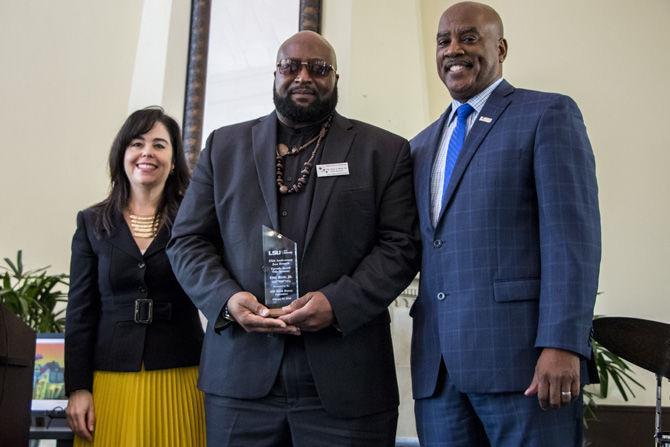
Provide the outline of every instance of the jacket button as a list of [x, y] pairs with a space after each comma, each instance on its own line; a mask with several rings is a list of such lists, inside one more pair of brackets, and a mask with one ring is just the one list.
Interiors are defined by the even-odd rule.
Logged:
[[145, 267], [145, 263], [143, 262], [139, 262], [137, 266], [138, 266], [139, 269], [144, 269]]
[[138, 289], [139, 292], [143, 294], [144, 294], [148, 291], [147, 290], [144, 286], [140, 286]]
[[438, 240], [440, 239], [433, 241], [433, 244], [434, 248], [439, 248], [441, 247], [443, 243], [442, 240]]
[[437, 295], [437, 299], [440, 300], [440, 301], [445, 299], [446, 298], [446, 294], [442, 292], [439, 292]]

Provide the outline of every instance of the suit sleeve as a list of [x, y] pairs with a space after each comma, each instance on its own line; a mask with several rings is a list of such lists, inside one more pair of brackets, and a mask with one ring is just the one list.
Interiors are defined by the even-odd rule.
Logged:
[[229, 297], [242, 290], [221, 262], [222, 245], [214, 202], [212, 162], [211, 157], [213, 134], [208, 139], [206, 147], [202, 152], [190, 183], [175, 220], [170, 241], [167, 248], [167, 254], [178, 281], [196, 306], [205, 316], [210, 323], [218, 329], [225, 327], [222, 323], [221, 312]]
[[66, 312], [65, 349], [65, 388], [68, 396], [74, 391], [82, 389], [92, 391], [94, 363], [94, 354], [100, 310], [100, 297], [98, 285], [98, 259], [91, 245], [83, 212], [79, 212], [77, 216], [77, 228], [73, 237], [71, 249], [70, 282]]
[[412, 165], [408, 143], [405, 141], [398, 152], [390, 175], [383, 186], [376, 224], [377, 239], [371, 251], [363, 259], [351, 275], [346, 275], [321, 289], [331, 303], [338, 325], [344, 335], [371, 321], [384, 312], [391, 303], [411, 281], [416, 274], [420, 260], [420, 250], [418, 230], [418, 221], [413, 188]]
[[586, 358], [590, 357], [590, 334], [597, 287], [601, 253], [600, 236], [600, 219], [594, 157], [580, 111], [574, 101], [564, 96], [557, 96], [541, 117], [536, 133], [534, 159], [534, 165], [539, 217], [541, 265], [541, 285], [538, 329], [535, 347], [549, 347], [570, 350]]

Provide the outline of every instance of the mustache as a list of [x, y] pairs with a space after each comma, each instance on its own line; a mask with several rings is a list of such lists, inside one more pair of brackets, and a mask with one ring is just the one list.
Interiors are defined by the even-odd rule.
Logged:
[[315, 88], [308, 86], [295, 86], [289, 88], [288, 91], [289, 94], [295, 93], [296, 91], [300, 93], [318, 94]]
[[470, 67], [474, 64], [470, 60], [462, 58], [453, 58], [451, 59], [445, 59], [443, 63], [443, 67], [447, 69], [448, 69], [455, 65], [462, 65], [468, 67]]

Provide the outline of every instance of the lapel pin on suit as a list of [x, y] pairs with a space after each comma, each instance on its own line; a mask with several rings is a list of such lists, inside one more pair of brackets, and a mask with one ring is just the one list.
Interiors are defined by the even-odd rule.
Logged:
[[479, 121], [483, 122], [488, 124], [492, 122], [492, 118], [484, 116], [480, 116], [478, 120]]

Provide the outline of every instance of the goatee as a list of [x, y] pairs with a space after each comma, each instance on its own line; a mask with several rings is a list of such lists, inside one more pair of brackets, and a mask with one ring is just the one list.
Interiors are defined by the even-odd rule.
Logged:
[[289, 119], [294, 123], [309, 124], [318, 122], [334, 112], [338, 101], [338, 93], [337, 86], [335, 86], [330, 97], [324, 100], [317, 96], [312, 104], [306, 107], [300, 106], [293, 102], [289, 93], [284, 97], [279, 96], [275, 87], [273, 87], [273, 98], [276, 109], [281, 115]]

